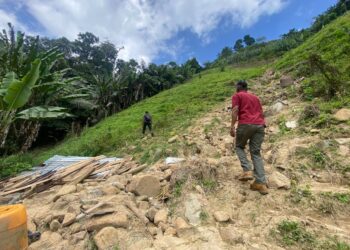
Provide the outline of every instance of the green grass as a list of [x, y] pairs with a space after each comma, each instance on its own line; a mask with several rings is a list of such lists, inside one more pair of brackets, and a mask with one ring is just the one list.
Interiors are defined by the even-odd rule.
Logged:
[[338, 67], [341, 71], [345, 71], [350, 66], [350, 62], [349, 58], [350, 54], [350, 13], [348, 13], [329, 24], [316, 34], [308, 39], [308, 40], [298, 47], [285, 54], [281, 59], [277, 61], [276, 66], [277, 69], [281, 69], [292, 68], [297, 69], [298, 65], [306, 61], [310, 54], [316, 53], [322, 55], [323, 59]]
[[291, 191], [289, 195], [289, 199], [294, 203], [297, 204], [301, 202], [304, 198], [308, 199], [312, 199], [312, 193], [310, 189], [311, 188], [307, 186], [306, 188], [301, 188], [294, 186]]
[[312, 245], [315, 243], [315, 239], [313, 235], [305, 230], [305, 228], [301, 226], [298, 222], [286, 220], [281, 221], [277, 226], [277, 230], [276, 235], [279, 235], [279, 239], [285, 246], [289, 246], [298, 244], [307, 246]]
[[322, 193], [322, 196], [328, 197], [338, 201], [338, 202], [343, 203], [345, 204], [350, 203], [350, 193], [340, 193], [324, 192], [326, 193]]
[[179, 198], [180, 197], [182, 193], [182, 189], [184, 182], [185, 181], [177, 181], [175, 185], [173, 190], [173, 194], [175, 198]]
[[[4, 176], [18, 171], [20, 165], [27, 166], [30, 164], [39, 164], [56, 154], [65, 155], [95, 156], [100, 154], [122, 156], [126, 154], [135, 155], [144, 162], [149, 162], [154, 160], [152, 155], [160, 146], [161, 150], [161, 156], [165, 155], [165, 147], [169, 147], [169, 151], [176, 153], [177, 149], [180, 145], [176, 145], [167, 146], [167, 139], [173, 135], [181, 133], [191, 124], [193, 120], [203, 115], [230, 96], [234, 90], [231, 82], [240, 79], [248, 79], [258, 76], [263, 73], [264, 67], [252, 68], [238, 68], [226, 67], [224, 73], [217, 69], [212, 69], [201, 73], [201, 78], [196, 76], [184, 84], [175, 87], [134, 105], [131, 107], [102, 121], [95, 126], [87, 129], [78, 137], [71, 137], [57, 145], [48, 149], [35, 150], [22, 156], [12, 156], [0, 159], [0, 166], [6, 165], [6, 172], [0, 167], [0, 176]], [[145, 111], [149, 111], [153, 116], [155, 137], [142, 141], [141, 138], [141, 124], [143, 115]], [[18, 166], [10, 170], [12, 162], [16, 162]], [[137, 148], [130, 149], [132, 144]]]

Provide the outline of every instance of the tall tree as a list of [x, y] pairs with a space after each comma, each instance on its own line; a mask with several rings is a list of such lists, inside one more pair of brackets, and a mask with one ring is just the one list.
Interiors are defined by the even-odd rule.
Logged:
[[254, 44], [255, 43], [255, 39], [249, 35], [245, 35], [243, 39], [245, 44], [247, 45], [245, 46], [250, 46]]
[[243, 41], [242, 39], [238, 39], [238, 41], [237, 39], [234, 45], [234, 50], [238, 52], [239, 51], [244, 48]]
[[231, 48], [227, 47], [224, 47], [219, 55], [219, 58], [227, 58], [231, 56], [232, 56], [233, 52]]

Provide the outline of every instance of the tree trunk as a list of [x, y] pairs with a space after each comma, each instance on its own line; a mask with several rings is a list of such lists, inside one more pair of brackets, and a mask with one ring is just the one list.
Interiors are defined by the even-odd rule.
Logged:
[[27, 152], [35, 141], [37, 139], [38, 135], [41, 125], [41, 123], [39, 122], [32, 122], [34, 123], [30, 123], [29, 126], [26, 139], [25, 140], [21, 148], [21, 153], [23, 153]]
[[1, 113], [0, 120], [0, 126], [1, 124], [0, 131], [0, 147], [1, 149], [5, 148], [6, 140], [8, 136], [11, 125], [13, 121], [13, 119], [15, 115], [15, 111], [5, 111]]

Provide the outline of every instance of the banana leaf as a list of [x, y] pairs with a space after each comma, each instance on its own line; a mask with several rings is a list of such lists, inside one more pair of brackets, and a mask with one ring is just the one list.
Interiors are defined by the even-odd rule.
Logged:
[[31, 95], [31, 91], [33, 87], [36, 83], [39, 77], [39, 70], [41, 62], [40, 59], [36, 59], [32, 64], [30, 71], [21, 79], [23, 80], [15, 80], [10, 83], [8, 87], [6, 95], [4, 96], [4, 100], [7, 104], [7, 109], [10, 110], [16, 109], [21, 107], [25, 105], [28, 101]]
[[61, 107], [43, 106], [35, 106], [37, 107], [32, 107], [17, 113], [16, 117], [17, 119], [34, 120], [58, 119], [66, 118], [69, 117], [73, 117], [73, 115], [66, 112], [66, 109]]

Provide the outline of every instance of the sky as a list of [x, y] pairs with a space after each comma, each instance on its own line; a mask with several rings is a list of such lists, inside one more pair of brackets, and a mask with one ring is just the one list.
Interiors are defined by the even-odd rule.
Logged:
[[39, 35], [43, 37], [57, 38], [63, 36], [71, 40], [75, 40], [79, 32], [91, 32], [100, 38], [100, 41], [110, 41], [118, 48], [123, 47], [119, 54], [120, 58], [127, 60], [133, 58], [139, 61], [152, 62], [159, 64], [171, 61], [182, 63], [195, 56], [200, 63], [214, 60], [225, 45], [232, 48], [235, 41], [248, 33], [255, 38], [264, 37], [268, 40], [276, 39], [293, 28], [300, 29], [309, 27], [315, 17], [323, 12], [338, 1], [336, 0], [0, 0], [0, 29], [6, 28], [8, 21], [12, 23], [16, 30], [20, 30], [29, 35]]

